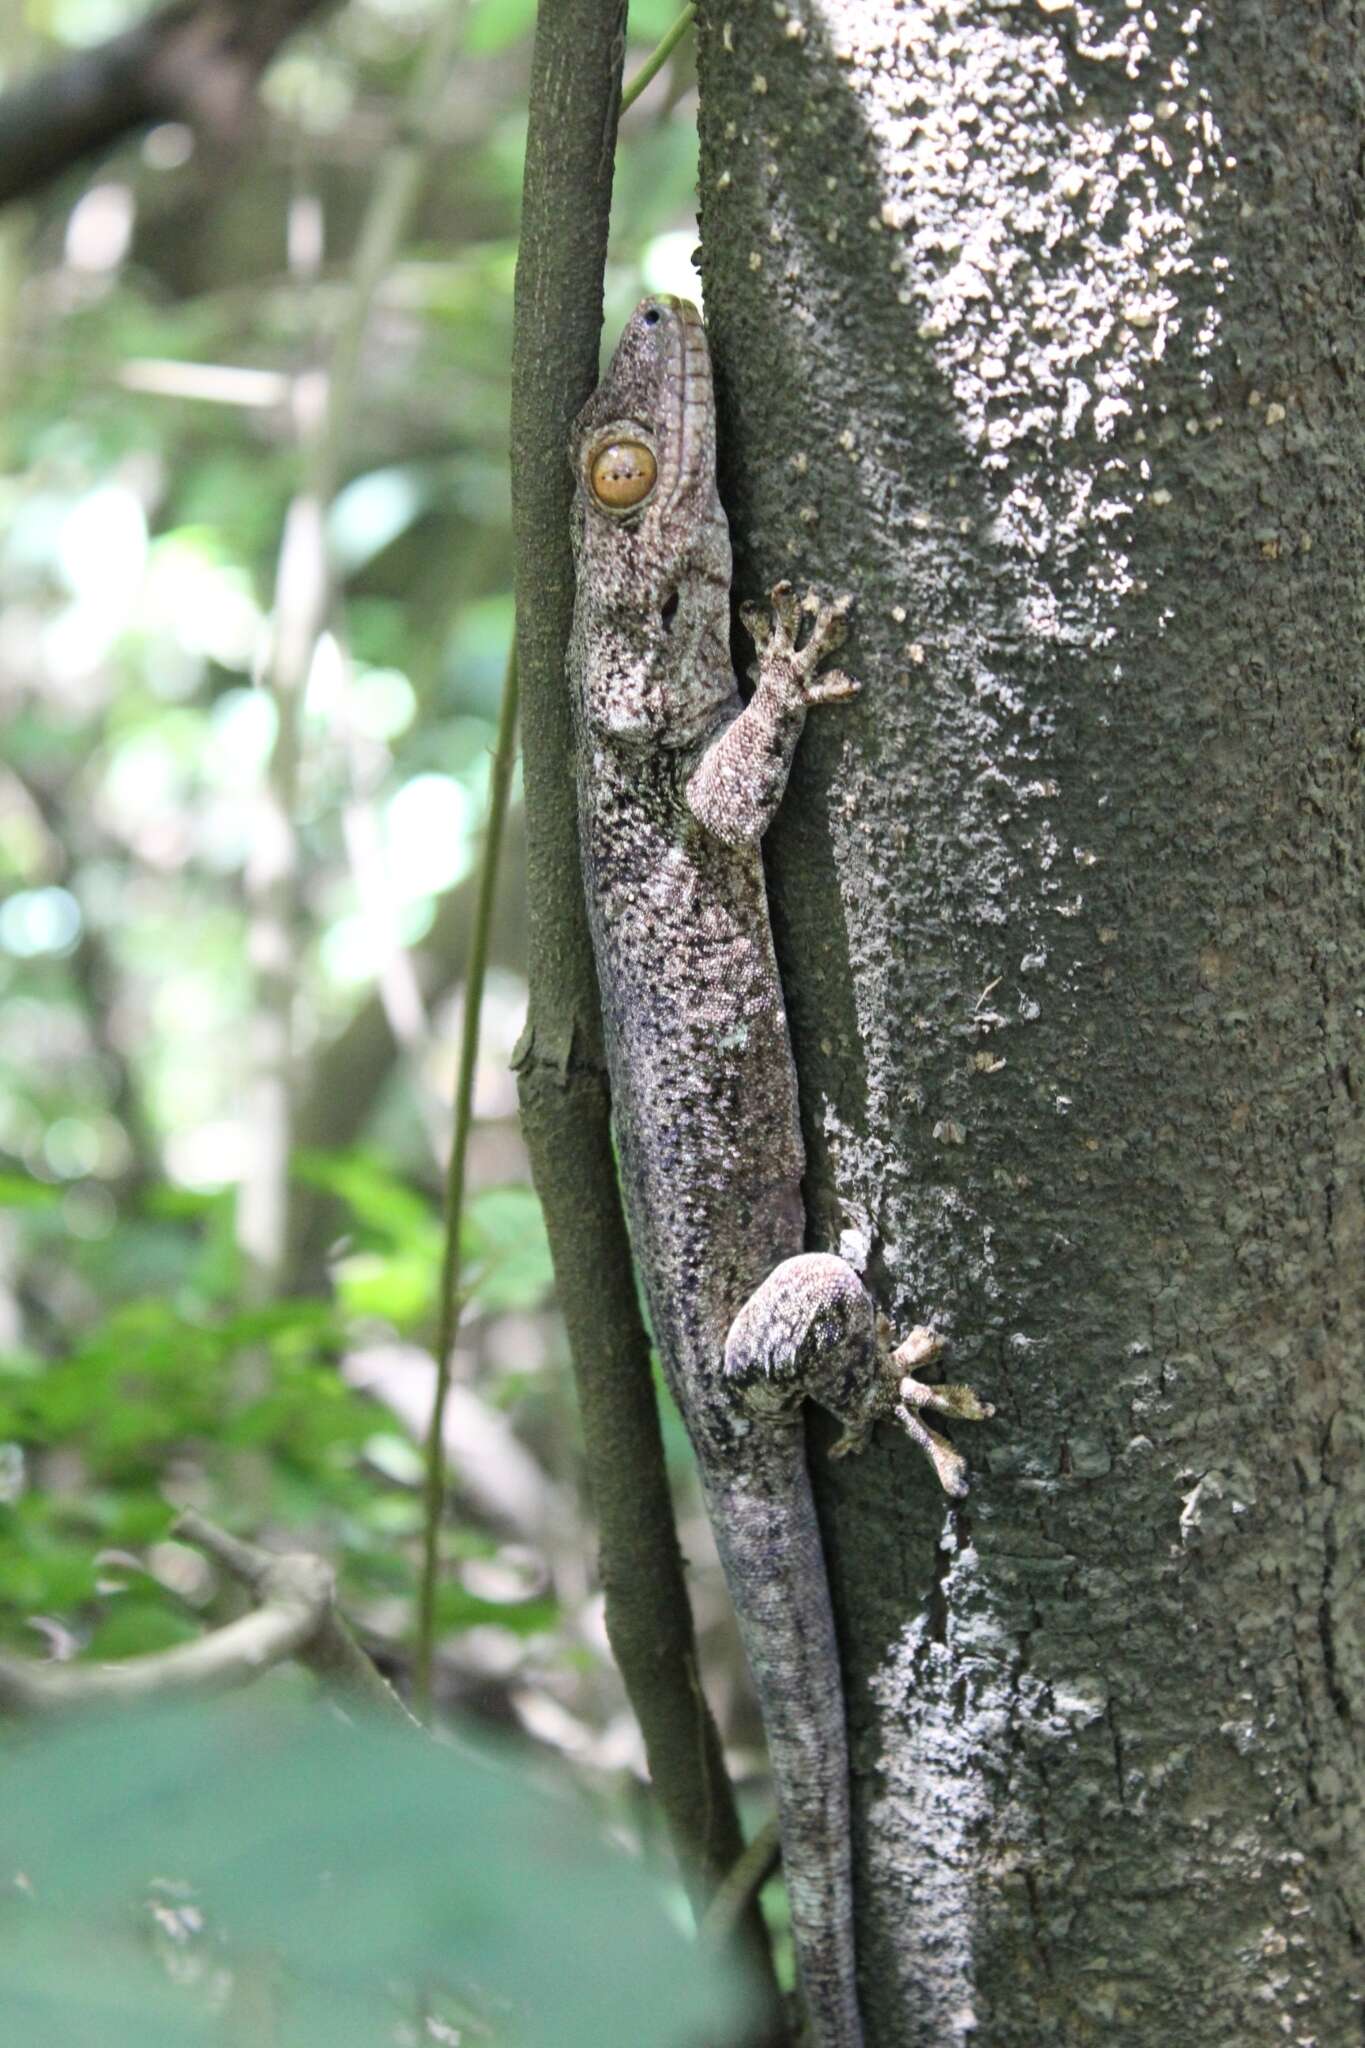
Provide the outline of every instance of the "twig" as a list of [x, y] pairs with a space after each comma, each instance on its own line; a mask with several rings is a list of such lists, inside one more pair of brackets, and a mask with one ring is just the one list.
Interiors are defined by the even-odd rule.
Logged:
[[262, 1603], [251, 1613], [194, 1642], [157, 1653], [112, 1664], [51, 1666], [10, 1658], [0, 1659], [0, 1711], [28, 1716], [100, 1705], [124, 1705], [229, 1690], [255, 1681], [268, 1668], [298, 1654], [320, 1626], [334, 1593], [332, 1569], [315, 1557], [296, 1555], [271, 1558], [255, 1589]]
[[175, 1533], [205, 1551], [248, 1590], [257, 1604], [252, 1612], [194, 1642], [165, 1651], [110, 1664], [56, 1666], [0, 1657], [0, 1713], [29, 1718], [102, 1706], [120, 1706], [213, 1694], [247, 1685], [290, 1657], [313, 1671], [331, 1697], [358, 1716], [379, 1717], [414, 1730], [418, 1725], [357, 1643], [334, 1606], [335, 1578], [330, 1566], [314, 1555], [272, 1553], [230, 1535], [193, 1511], [185, 1511], [175, 1524]]
[[654, 50], [621, 93], [620, 112], [624, 113], [642, 93], [656, 75], [695, 20], [697, 10], [695, 0], [691, 0], [669, 28]]
[[[330, 1596], [313, 1632], [295, 1652], [298, 1661], [314, 1672], [326, 1690], [338, 1703], [360, 1715], [377, 1716], [413, 1730], [419, 1725], [352, 1634]], [[258, 1594], [282, 1559], [222, 1530], [195, 1511], [184, 1510], [175, 1525], [175, 1533], [204, 1551], [248, 1589]]]
[[460, 1310], [461, 1250], [467, 1150], [483, 996], [495, 896], [516, 750], [519, 691], [515, 642], [508, 655], [491, 776], [489, 813], [479, 875], [466, 976], [445, 1205], [445, 1229], [435, 1353], [437, 1372], [425, 1451], [423, 1555], [419, 1592], [414, 1681], [414, 1701], [424, 1722], [430, 1718], [440, 1528], [445, 1494], [444, 1424]]
[[722, 1946], [730, 1940], [744, 1915], [750, 1908], [779, 1861], [781, 1849], [779, 1823], [774, 1815], [746, 1847], [713, 1895], [698, 1928], [699, 1943]]

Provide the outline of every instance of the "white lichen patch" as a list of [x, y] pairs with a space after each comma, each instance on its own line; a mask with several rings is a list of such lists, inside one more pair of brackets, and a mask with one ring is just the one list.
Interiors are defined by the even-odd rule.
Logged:
[[[1081, 0], [1062, 0], [1063, 35], [1040, 4], [1035, 27], [1022, 7], [986, 12], [968, 0], [940, 0], [907, 13], [888, 0], [826, 0], [822, 9], [833, 45], [863, 85], [859, 100], [872, 133], [881, 181], [877, 223], [902, 238], [899, 297], [953, 392], [958, 429], [1001, 483], [994, 537], [1005, 547], [1053, 564], [1079, 541], [1101, 558], [1087, 576], [1094, 605], [1123, 598], [1133, 587], [1121, 529], [1153, 482], [1121, 459], [1078, 462], [1072, 448], [1053, 466], [1046, 453], [1060, 441], [1111, 444], [1142, 421], [1147, 369], [1188, 321], [1198, 350], [1207, 353], [1216, 337], [1226, 260], [1200, 250], [1200, 221], [1229, 166], [1207, 96], [1195, 81], [1202, 16], [1197, 7], [1184, 16], [1176, 49], [1156, 44], [1154, 19], [1141, 7], [1114, 21], [1113, 11]], [[1137, 85], [1125, 116], [1102, 119], [1090, 88], [1095, 66], [1112, 66]]]

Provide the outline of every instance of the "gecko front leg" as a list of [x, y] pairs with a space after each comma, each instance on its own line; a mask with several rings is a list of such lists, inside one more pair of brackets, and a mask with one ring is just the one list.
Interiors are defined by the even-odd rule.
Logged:
[[[782, 581], [771, 590], [772, 617], [756, 605], [744, 605], [740, 614], [757, 650], [756, 685], [749, 702], [711, 739], [686, 787], [686, 802], [694, 817], [719, 840], [732, 847], [756, 845], [769, 827], [786, 786], [793, 755], [810, 706], [850, 699], [860, 686], [841, 671], [818, 672], [819, 663], [843, 642], [852, 598], [846, 595], [824, 604], [809, 595], [798, 602], [790, 582]], [[800, 637], [803, 617], [811, 621], [804, 641]]]

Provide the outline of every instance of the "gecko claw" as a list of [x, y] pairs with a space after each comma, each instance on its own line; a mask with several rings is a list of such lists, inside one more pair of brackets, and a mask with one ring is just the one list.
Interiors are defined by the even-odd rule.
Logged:
[[845, 1429], [831, 1448], [830, 1455], [838, 1459], [865, 1449], [877, 1419], [891, 1416], [931, 1462], [944, 1492], [958, 1500], [968, 1493], [968, 1467], [964, 1457], [923, 1419], [924, 1410], [967, 1421], [987, 1420], [996, 1412], [992, 1404], [981, 1399], [971, 1387], [958, 1383], [929, 1385], [907, 1368], [920, 1368], [933, 1362], [945, 1348], [945, 1338], [929, 1327], [916, 1327], [894, 1347], [890, 1324], [879, 1311], [875, 1322], [879, 1372], [856, 1409], [841, 1411]]
[[[790, 580], [776, 582], [769, 592], [770, 611], [748, 602], [740, 606], [740, 618], [753, 641], [760, 659], [754, 676], [764, 678], [782, 699], [805, 707], [848, 700], [859, 693], [860, 684], [841, 671], [818, 674], [819, 663], [847, 638], [846, 618], [854, 599], [848, 593], [826, 602], [810, 591], [798, 599]], [[803, 620], [810, 622], [802, 641]]]
[[893, 1366], [907, 1371], [931, 1362], [943, 1352], [946, 1341], [940, 1333], [927, 1326], [918, 1326], [911, 1330], [898, 1346], [890, 1350], [890, 1361]]
[[809, 659], [812, 666], [826, 655], [835, 651], [847, 638], [847, 616], [852, 604], [851, 594], [845, 594], [828, 603], [808, 600], [806, 608], [812, 613], [812, 626], [805, 645], [801, 651]]
[[862, 684], [840, 671], [830, 671], [822, 674], [806, 685], [804, 695], [807, 704], [812, 705], [843, 700], [858, 695]]
[[872, 1422], [865, 1419], [860, 1421], [847, 1423], [841, 1435], [830, 1447], [829, 1454], [831, 1458], [838, 1459], [861, 1452], [866, 1448], [872, 1433]]
[[896, 1418], [912, 1439], [930, 1458], [944, 1492], [954, 1499], [964, 1498], [969, 1493], [966, 1462], [948, 1441], [936, 1432], [927, 1428], [909, 1407], [896, 1407]]
[[938, 1413], [964, 1420], [977, 1421], [990, 1419], [996, 1413], [993, 1404], [982, 1401], [971, 1387], [962, 1384], [930, 1385], [908, 1376], [901, 1380], [899, 1389], [901, 1400], [916, 1409], [928, 1408]]
[[740, 607], [740, 619], [760, 655], [772, 639], [772, 621], [765, 608], [753, 602], [745, 602]]
[[783, 579], [770, 588], [769, 599], [772, 606], [776, 626], [784, 640], [794, 648], [799, 628], [801, 605], [795, 596], [793, 586], [789, 580]]

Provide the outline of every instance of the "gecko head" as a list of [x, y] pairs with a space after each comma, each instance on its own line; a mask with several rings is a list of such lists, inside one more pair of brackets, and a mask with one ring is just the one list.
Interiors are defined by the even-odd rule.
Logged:
[[698, 310], [685, 299], [657, 293], [640, 301], [624, 330], [601, 383], [575, 422], [569, 450], [575, 477], [574, 542], [578, 563], [578, 619], [594, 654], [585, 685], [585, 710], [592, 724], [621, 738], [681, 743], [713, 717], [716, 691], [733, 689], [728, 660], [729, 538], [715, 482], [715, 407], [707, 341]]
[[[649, 550], [658, 554], [673, 526], [691, 523], [679, 517], [689, 499], [712, 488], [715, 439], [714, 401], [708, 349], [700, 315], [690, 301], [658, 293], [642, 300], [624, 329], [605, 376], [575, 422], [570, 452], [576, 478], [585, 539], [593, 533], [649, 537]], [[632, 555], [641, 551], [627, 540], [623, 553]]]

